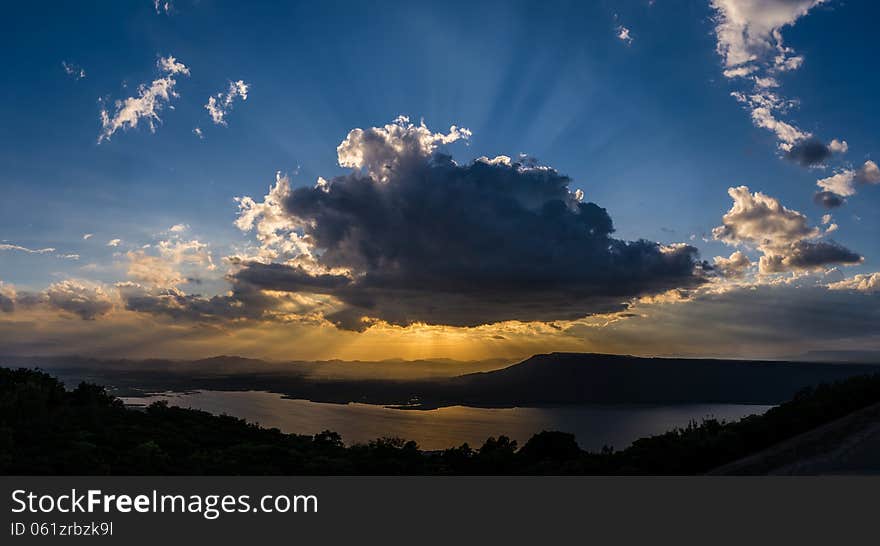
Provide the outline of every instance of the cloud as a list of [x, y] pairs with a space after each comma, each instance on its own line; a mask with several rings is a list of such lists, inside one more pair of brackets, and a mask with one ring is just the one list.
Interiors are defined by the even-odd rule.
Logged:
[[186, 320], [198, 322], [217, 323], [245, 320], [284, 320], [287, 313], [302, 315], [310, 311], [313, 305], [297, 306], [295, 301], [292, 305], [284, 306], [291, 301], [244, 284], [239, 284], [229, 293], [206, 297], [196, 294], [188, 294], [175, 287], [145, 286], [132, 282], [117, 283], [117, 288], [126, 310], [142, 313], [167, 316], [177, 320]]
[[81, 67], [73, 63], [69, 63], [65, 61], [62, 61], [62, 66], [65, 73], [70, 76], [75, 80], [85, 79], [86, 75], [85, 70]]
[[136, 281], [141, 282], [160, 287], [172, 287], [186, 282], [186, 278], [179, 273], [172, 265], [158, 256], [148, 255], [142, 250], [130, 251], [126, 254], [128, 260], [127, 273], [128, 277]]
[[0, 281], [0, 312], [9, 313], [13, 312], [15, 308], [16, 293], [13, 287]]
[[129, 251], [126, 255], [128, 262], [127, 273], [129, 278], [141, 283], [160, 288], [172, 288], [184, 283], [190, 282], [206, 271], [214, 271], [216, 267], [207, 244], [194, 240], [171, 239], [158, 242], [149, 248], [157, 254], [150, 254], [144, 249]]
[[754, 125], [772, 131], [778, 140], [778, 147], [784, 156], [802, 165], [810, 167], [822, 165], [833, 153], [845, 153], [849, 147], [845, 141], [833, 140], [827, 144], [796, 125], [779, 118], [797, 105], [797, 100], [787, 100], [772, 90], [782, 87], [778, 77], [781, 73], [798, 69], [803, 63], [803, 58], [783, 43], [782, 29], [791, 25], [826, 0], [710, 0], [715, 13], [716, 49], [722, 60], [724, 77], [734, 80], [746, 78], [753, 83], [751, 91], [736, 90], [731, 94], [748, 109]]
[[121, 239], [116, 238], [109, 241], [106, 245], [106, 246], [111, 247], [118, 247], [121, 243]]
[[827, 242], [821, 241], [817, 242], [799, 241], [786, 250], [784, 255], [774, 254], [762, 256], [759, 265], [762, 273], [779, 273], [791, 271], [807, 271], [821, 269], [828, 265], [836, 264], [853, 265], [861, 263], [863, 259], [860, 255], [834, 242]]
[[65, 259], [78, 260], [81, 256], [77, 254], [72, 254], [56, 253], [56, 249], [51, 247], [39, 249], [33, 249], [18, 245], [6, 243], [0, 244], [0, 251], [10, 251], [21, 252], [31, 254], [45, 255], [55, 253], [54, 257]]
[[194, 134], [201, 140], [205, 139], [204, 138], [203, 132], [200, 127], [195, 127], [193, 130], [193, 134]]
[[173, 5], [171, 1], [154, 0], [153, 3], [155, 11], [158, 15], [163, 13], [167, 15], [171, 13], [173, 9]]
[[631, 310], [641, 315], [598, 330], [578, 326], [567, 329], [570, 335], [582, 337], [587, 345], [601, 346], [603, 351], [642, 354], [689, 355], [790, 358], [815, 350], [851, 350], [880, 348], [876, 334], [880, 329], [880, 295], [843, 290], [829, 290], [822, 286], [765, 285], [735, 287], [727, 291], [702, 291], [685, 303], [638, 305]]
[[826, 144], [820, 140], [813, 137], [809, 137], [799, 141], [795, 141], [785, 154], [787, 158], [803, 166], [809, 167], [820, 166], [835, 153], [845, 153], [848, 149], [848, 144], [844, 141], [840, 141], [833, 139], [830, 143]]
[[832, 290], [849, 290], [863, 292], [880, 292], [880, 273], [876, 272], [867, 274], [858, 274], [851, 278], [845, 279], [841, 281], [829, 284], [828, 288]]
[[102, 286], [85, 281], [73, 280], [65, 280], [49, 286], [43, 294], [44, 301], [51, 307], [75, 314], [85, 320], [93, 320], [98, 317], [109, 313], [114, 307], [111, 297]]
[[809, 271], [833, 264], [849, 265], [861, 263], [863, 257], [836, 243], [816, 240], [824, 234], [819, 228], [810, 226], [805, 215], [799, 212], [785, 207], [776, 199], [760, 192], [751, 193], [747, 186], [728, 188], [728, 193], [734, 201], [732, 208], [722, 217], [722, 225], [713, 229], [713, 237], [732, 246], [753, 246], [762, 253], [759, 262], [759, 273], [770, 274], [794, 271]]
[[829, 191], [819, 191], [814, 196], [814, 202], [828, 210], [840, 207], [845, 203], [845, 200], [839, 195]]
[[189, 225], [180, 223], [171, 226], [168, 231], [172, 233], [181, 233], [189, 229]]
[[[247, 196], [236, 198], [239, 208], [238, 218], [234, 221], [237, 228], [246, 232], [254, 230], [260, 246], [257, 256], [237, 257], [237, 261], [269, 261], [283, 257], [288, 259], [300, 256], [310, 256], [310, 247], [296, 230], [304, 227], [298, 220], [293, 218], [285, 211], [284, 204], [291, 194], [290, 181], [279, 172], [276, 176], [276, 182], [264, 197], [262, 202], [257, 202], [252, 198]], [[319, 178], [319, 186], [326, 187], [326, 182]]]
[[744, 276], [751, 265], [749, 258], [742, 251], [735, 251], [727, 258], [717, 255], [714, 259], [713, 264], [714, 269], [720, 273], [723, 277], [732, 278], [740, 278]]
[[172, 56], [158, 58], [157, 67], [164, 76], [153, 81], [149, 86], [142, 84], [138, 87], [138, 95], [134, 97], [128, 97], [124, 101], [116, 100], [115, 105], [115, 112], [111, 115], [107, 109], [102, 109], [101, 114], [102, 130], [98, 138], [98, 143], [110, 138], [117, 130], [122, 129], [136, 128], [141, 120], [145, 121], [151, 132], [155, 132], [156, 125], [161, 122], [159, 113], [165, 105], [178, 96], [175, 90], [176, 80], [174, 76], [179, 75], [189, 76], [190, 72], [186, 66], [179, 62]]
[[618, 39], [622, 41], [628, 45], [632, 45], [633, 39], [630, 33], [630, 29], [627, 28], [622, 25], [616, 26], [616, 35]]
[[862, 184], [880, 184], [880, 169], [874, 161], [867, 160], [860, 169], [857, 170], [855, 174], [855, 181]]
[[83, 241], [84, 240], [87, 240], [93, 237], [94, 234], [90, 233], [87, 233], [82, 236]]
[[717, 42], [717, 51], [722, 58], [726, 69], [749, 68], [769, 61], [777, 70], [785, 70], [795, 68], [802, 62], [802, 58], [794, 55], [793, 50], [784, 46], [781, 33], [782, 28], [794, 24], [796, 20], [805, 15], [814, 7], [824, 2], [824, 0], [711, 0], [711, 6], [716, 10], [715, 31]]
[[829, 192], [841, 197], [849, 197], [856, 194], [857, 185], [869, 184], [874, 185], [880, 183], [880, 169], [875, 162], [868, 160], [858, 169], [847, 169], [841, 170], [829, 177], [817, 180], [817, 185], [824, 192]]
[[214, 124], [226, 126], [225, 117], [231, 109], [236, 98], [246, 101], [248, 97], [248, 93], [250, 85], [241, 80], [230, 82], [227, 93], [220, 92], [213, 96], [209, 97], [208, 102], [204, 107], [208, 110]]
[[682, 244], [667, 246], [644, 240], [630, 242], [612, 238], [613, 226], [608, 212], [569, 189], [570, 179], [532, 160], [487, 162], [483, 160], [461, 165], [439, 151], [439, 146], [467, 138], [471, 132], [454, 126], [446, 133], [435, 133], [402, 117], [387, 126], [352, 130], [337, 149], [339, 164], [353, 169], [352, 173], [293, 190], [281, 177], [263, 204], [243, 197], [239, 228], [258, 227], [262, 243], [291, 244], [286, 230], [297, 231], [296, 243], [306, 247], [311, 268], [285, 263], [244, 262], [232, 278], [239, 284], [283, 292], [320, 294], [336, 298], [344, 308], [326, 317], [342, 328], [362, 329], [377, 320], [399, 325], [419, 323], [471, 326], [508, 320], [550, 321], [621, 309], [629, 298], [700, 284], [694, 247]]
[[49, 254], [55, 252], [56, 249], [51, 247], [47, 248], [37, 249], [33, 249], [18, 245], [5, 243], [1, 243], [0, 246], [0, 251], [15, 251], [22, 252], [30, 254]]
[[854, 185], [855, 177], [854, 171], [850, 170], [845, 170], [823, 179], [819, 179], [816, 184], [824, 191], [830, 192], [839, 196], [844, 197], [852, 196], [856, 193]]
[[722, 225], [713, 229], [714, 238], [732, 245], [751, 243], [771, 248], [783, 247], [795, 242], [818, 235], [818, 230], [809, 226], [806, 216], [799, 212], [786, 208], [776, 199], [760, 192], [751, 193], [747, 186], [728, 188], [728, 193], [734, 202], [733, 206], [722, 218]]
[[[406, 169], [415, 164], [422, 164], [434, 153], [438, 146], [450, 144], [460, 140], [468, 140], [472, 134], [469, 129], [451, 126], [448, 133], [432, 133], [423, 122], [417, 126], [411, 123], [407, 116], [399, 116], [393, 122], [382, 127], [376, 127], [366, 130], [358, 128], [352, 130], [337, 148], [338, 161], [340, 166], [362, 171], [374, 180], [380, 182], [388, 182], [398, 168]], [[324, 185], [321, 190], [328, 190], [329, 186]]]

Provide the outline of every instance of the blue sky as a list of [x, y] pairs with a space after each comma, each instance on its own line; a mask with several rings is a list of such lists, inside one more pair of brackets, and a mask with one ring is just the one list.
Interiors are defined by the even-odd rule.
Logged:
[[[827, 0], [780, 28], [786, 44], [805, 60], [798, 69], [777, 74], [779, 94], [796, 102], [784, 119], [825, 142], [845, 138], [848, 150], [811, 169], [783, 158], [774, 133], [753, 124], [748, 107], [730, 95], [748, 88], [743, 79], [726, 78], [716, 30], [720, 9], [708, 3], [665, 0], [620, 2], [465, 2], [459, 3], [389, 2], [378, 5], [348, 2], [256, 3], [175, 0], [168, 12], [146, 0], [129, 2], [18, 4], [7, 6], [0, 36], [2, 63], [7, 76], [0, 108], [0, 242], [33, 250], [56, 249], [39, 254], [13, 250], [0, 252], [0, 280], [25, 293], [68, 278], [109, 284], [125, 280], [125, 253], [168, 238], [171, 225], [187, 224], [186, 238], [208, 244], [215, 263], [255, 240], [235, 227], [237, 196], [263, 197], [280, 170], [296, 188], [350, 172], [337, 164], [337, 146], [353, 128], [380, 127], [402, 114], [439, 132], [454, 124], [472, 130], [471, 138], [442, 147], [462, 163], [483, 156], [528, 154], [572, 179], [571, 187], [609, 211], [620, 239], [691, 243], [707, 261], [735, 250], [711, 234], [731, 205], [728, 187], [746, 185], [805, 215], [814, 226], [829, 211], [839, 229], [826, 237], [864, 256], [863, 263], [845, 267], [846, 276], [880, 270], [879, 216], [880, 188], [867, 183], [840, 208], [827, 211], [813, 203], [817, 180], [847, 169], [854, 171], [879, 152], [876, 47], [871, 38], [880, 7], [868, 2]], [[99, 144], [102, 105], [113, 114], [113, 101], [137, 95], [137, 86], [160, 78], [157, 60], [171, 55], [191, 72], [176, 77], [176, 97], [167, 102], [152, 133], [143, 121], [135, 128], [119, 130]], [[237, 79], [248, 83], [248, 99], [236, 101], [226, 117], [227, 126], [213, 124], [204, 104]], [[226, 290], [222, 265], [197, 291], [216, 293]], [[67, 74], [62, 63], [84, 70], [85, 77]], [[631, 42], [619, 38], [621, 27], [628, 29]], [[755, 263], [760, 252], [744, 247]]]

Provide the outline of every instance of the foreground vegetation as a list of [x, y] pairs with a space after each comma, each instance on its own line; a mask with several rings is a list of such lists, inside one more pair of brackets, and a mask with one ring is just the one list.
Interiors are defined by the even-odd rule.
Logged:
[[521, 447], [506, 437], [490, 438], [478, 449], [465, 445], [440, 452], [424, 452], [413, 442], [395, 438], [378, 439], [368, 444], [346, 447], [338, 434], [329, 431], [313, 436], [290, 434], [249, 424], [240, 419], [154, 403], [143, 411], [130, 410], [99, 386], [83, 383], [71, 391], [45, 372], [0, 369], [0, 474], [145, 474], [168, 475], [213, 474], [607, 474], [700, 474], [880, 401], [880, 375], [862, 376], [801, 391], [793, 399], [759, 416], [753, 416], [729, 424], [711, 420], [637, 441], [625, 450], [591, 453], [580, 450], [572, 434], [547, 431], [535, 435]]

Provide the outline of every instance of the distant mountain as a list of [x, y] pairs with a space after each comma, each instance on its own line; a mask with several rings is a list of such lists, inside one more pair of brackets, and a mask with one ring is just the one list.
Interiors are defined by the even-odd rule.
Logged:
[[880, 351], [872, 350], [833, 350], [815, 351], [807, 351], [801, 356], [791, 359], [800, 361], [841, 362], [875, 364], [880, 364]]
[[151, 392], [200, 390], [264, 390], [295, 398], [338, 403], [358, 402], [424, 408], [460, 405], [499, 407], [576, 404], [657, 404], [726, 403], [776, 404], [789, 399], [802, 388], [853, 376], [880, 373], [880, 365], [830, 363], [667, 358], [648, 358], [620, 355], [565, 353], [536, 355], [513, 366], [449, 377], [457, 370], [499, 368], [500, 361], [469, 363], [443, 361], [331, 362], [270, 362], [226, 356], [194, 361], [151, 360], [145, 361], [84, 359], [79, 357], [43, 359], [0, 359], [0, 367], [40, 367], [53, 372], [71, 387], [83, 380], [111, 387], [120, 396], [137, 396]]
[[773, 404], [789, 399], [800, 389], [823, 382], [829, 382], [853, 376], [880, 372], [880, 366], [872, 365], [700, 359], [647, 358], [602, 354], [552, 353], [534, 356], [518, 364], [500, 370], [466, 375], [449, 381], [449, 393], [457, 403], [484, 405], [515, 405], [598, 403], [740, 403]]

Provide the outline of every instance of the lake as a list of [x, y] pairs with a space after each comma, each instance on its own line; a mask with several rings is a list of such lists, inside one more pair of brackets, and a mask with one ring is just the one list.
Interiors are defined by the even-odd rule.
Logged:
[[266, 427], [275, 427], [287, 433], [312, 434], [328, 429], [340, 433], [347, 444], [362, 443], [384, 436], [395, 436], [416, 441], [422, 449], [431, 450], [442, 449], [466, 442], [477, 448], [490, 436], [506, 435], [522, 443], [541, 430], [558, 430], [573, 433], [582, 449], [596, 451], [607, 445], [621, 450], [638, 438], [657, 434], [710, 417], [730, 421], [749, 415], [762, 413], [773, 406], [725, 404], [658, 405], [606, 405], [502, 408], [498, 409], [455, 406], [429, 410], [405, 410], [359, 403], [335, 404], [283, 398], [280, 394], [257, 391], [213, 391], [204, 390], [191, 393], [163, 393], [146, 397], [122, 398], [127, 405], [141, 405], [163, 400], [172, 405], [239, 417]]

